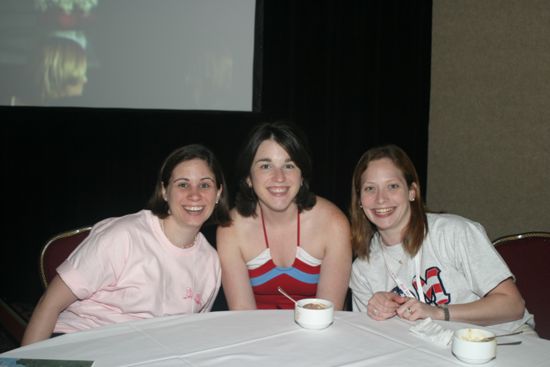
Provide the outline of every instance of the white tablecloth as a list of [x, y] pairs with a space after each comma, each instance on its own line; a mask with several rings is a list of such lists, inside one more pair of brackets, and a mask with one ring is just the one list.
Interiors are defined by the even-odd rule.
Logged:
[[[374, 321], [364, 314], [348, 312], [336, 312], [334, 324], [323, 330], [309, 330], [301, 328], [294, 322], [293, 311], [279, 310], [262, 311], [231, 311], [160, 318], [119, 324], [82, 332], [65, 335], [3, 353], [0, 357], [12, 357], [91, 360], [95, 361], [94, 367], [121, 366], [252, 366], [256, 367], [323, 366], [465, 366], [453, 356], [450, 349], [434, 345], [416, 336], [409, 331], [411, 324], [397, 318], [384, 321]], [[499, 341], [522, 340], [522, 345], [497, 347], [497, 358], [483, 366], [550, 366], [550, 341], [527, 335], [516, 335]], [[443, 327], [457, 329], [465, 324], [439, 322]]]

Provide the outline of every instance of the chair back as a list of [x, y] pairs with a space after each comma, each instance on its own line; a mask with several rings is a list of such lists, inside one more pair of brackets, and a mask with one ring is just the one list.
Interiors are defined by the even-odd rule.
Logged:
[[550, 232], [530, 232], [526, 233], [509, 235], [497, 239], [492, 243], [506, 262], [516, 279], [516, 284], [526, 303], [527, 310], [535, 316], [535, 329], [540, 336], [546, 339], [550, 339], [550, 314], [549, 310], [550, 300], [550, 293], [545, 285], [550, 281], [550, 267], [548, 263], [550, 256]]
[[45, 289], [56, 274], [56, 269], [70, 254], [88, 235], [92, 227], [83, 227], [58, 234], [49, 240], [42, 249], [39, 262], [40, 264], [40, 272], [43, 285]]

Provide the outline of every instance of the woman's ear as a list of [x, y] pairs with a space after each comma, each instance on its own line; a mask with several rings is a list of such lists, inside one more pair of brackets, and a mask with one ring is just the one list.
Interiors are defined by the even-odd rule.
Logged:
[[161, 194], [162, 192], [162, 196], [164, 200], [165, 201], [167, 202], [168, 201], [167, 196], [166, 190], [164, 186], [162, 188]]
[[217, 192], [215, 204], [216, 203], [217, 205], [223, 192], [223, 186], [220, 186], [220, 187]]
[[417, 196], [417, 187], [416, 183], [412, 183], [409, 189], [409, 201], [414, 202]]

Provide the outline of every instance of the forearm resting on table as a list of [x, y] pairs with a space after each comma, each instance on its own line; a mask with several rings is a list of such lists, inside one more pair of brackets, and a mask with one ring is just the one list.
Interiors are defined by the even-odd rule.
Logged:
[[341, 225], [344, 228], [339, 228], [334, 231], [340, 235], [344, 233], [344, 237], [336, 237], [329, 240], [322, 263], [319, 282], [316, 296], [319, 298], [327, 299], [334, 303], [334, 310], [343, 310], [350, 281], [352, 260], [351, 245], [349, 241], [347, 222]]
[[254, 298], [251, 299], [247, 297], [241, 298], [237, 296], [233, 297], [226, 297], [229, 310], [233, 311], [242, 310], [253, 310], [257, 309], [257, 307]]
[[344, 277], [341, 279], [336, 279], [330, 280], [321, 278], [321, 282], [319, 283], [317, 292], [316, 297], [329, 300], [333, 303], [335, 310], [343, 310], [348, 289], [349, 277]]
[[222, 282], [227, 304], [230, 310], [253, 310], [257, 308], [254, 296], [247, 273], [243, 271], [243, 272], [234, 271], [230, 272], [222, 273]]
[[[449, 305], [450, 320], [455, 321], [472, 323], [480, 325], [492, 325], [517, 320], [523, 317], [525, 309], [525, 303], [511, 279], [508, 279], [501, 283], [484, 297], [474, 302], [463, 304], [453, 304]], [[441, 313], [443, 316], [443, 309]]]
[[50, 305], [45, 304], [44, 297], [42, 297], [35, 308], [24, 334], [21, 345], [25, 345], [48, 339], [51, 335], [60, 312], [57, 311], [57, 308]]
[[47, 339], [51, 336], [60, 313], [71, 304], [75, 302], [77, 298], [59, 276], [55, 276], [45, 293], [38, 302], [34, 310], [28, 325], [25, 331], [21, 344], [25, 345]]
[[318, 298], [324, 299], [328, 300], [332, 302], [334, 307], [334, 310], [338, 311], [342, 311], [344, 308], [346, 298], [346, 293], [342, 294], [344, 295], [338, 294], [327, 294], [322, 292], [318, 292], [316, 296]]

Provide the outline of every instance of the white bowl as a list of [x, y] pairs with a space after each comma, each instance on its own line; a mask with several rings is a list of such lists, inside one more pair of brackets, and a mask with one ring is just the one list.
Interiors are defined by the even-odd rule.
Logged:
[[496, 357], [496, 340], [482, 341], [483, 338], [492, 337], [496, 334], [486, 330], [473, 328], [465, 328], [454, 331], [452, 346], [452, 351], [456, 358], [464, 362], [472, 364], [482, 364], [488, 362]]
[[304, 328], [311, 329], [324, 329], [333, 323], [334, 307], [331, 301], [318, 298], [307, 298], [298, 301], [295, 307], [294, 314], [295, 322]]

